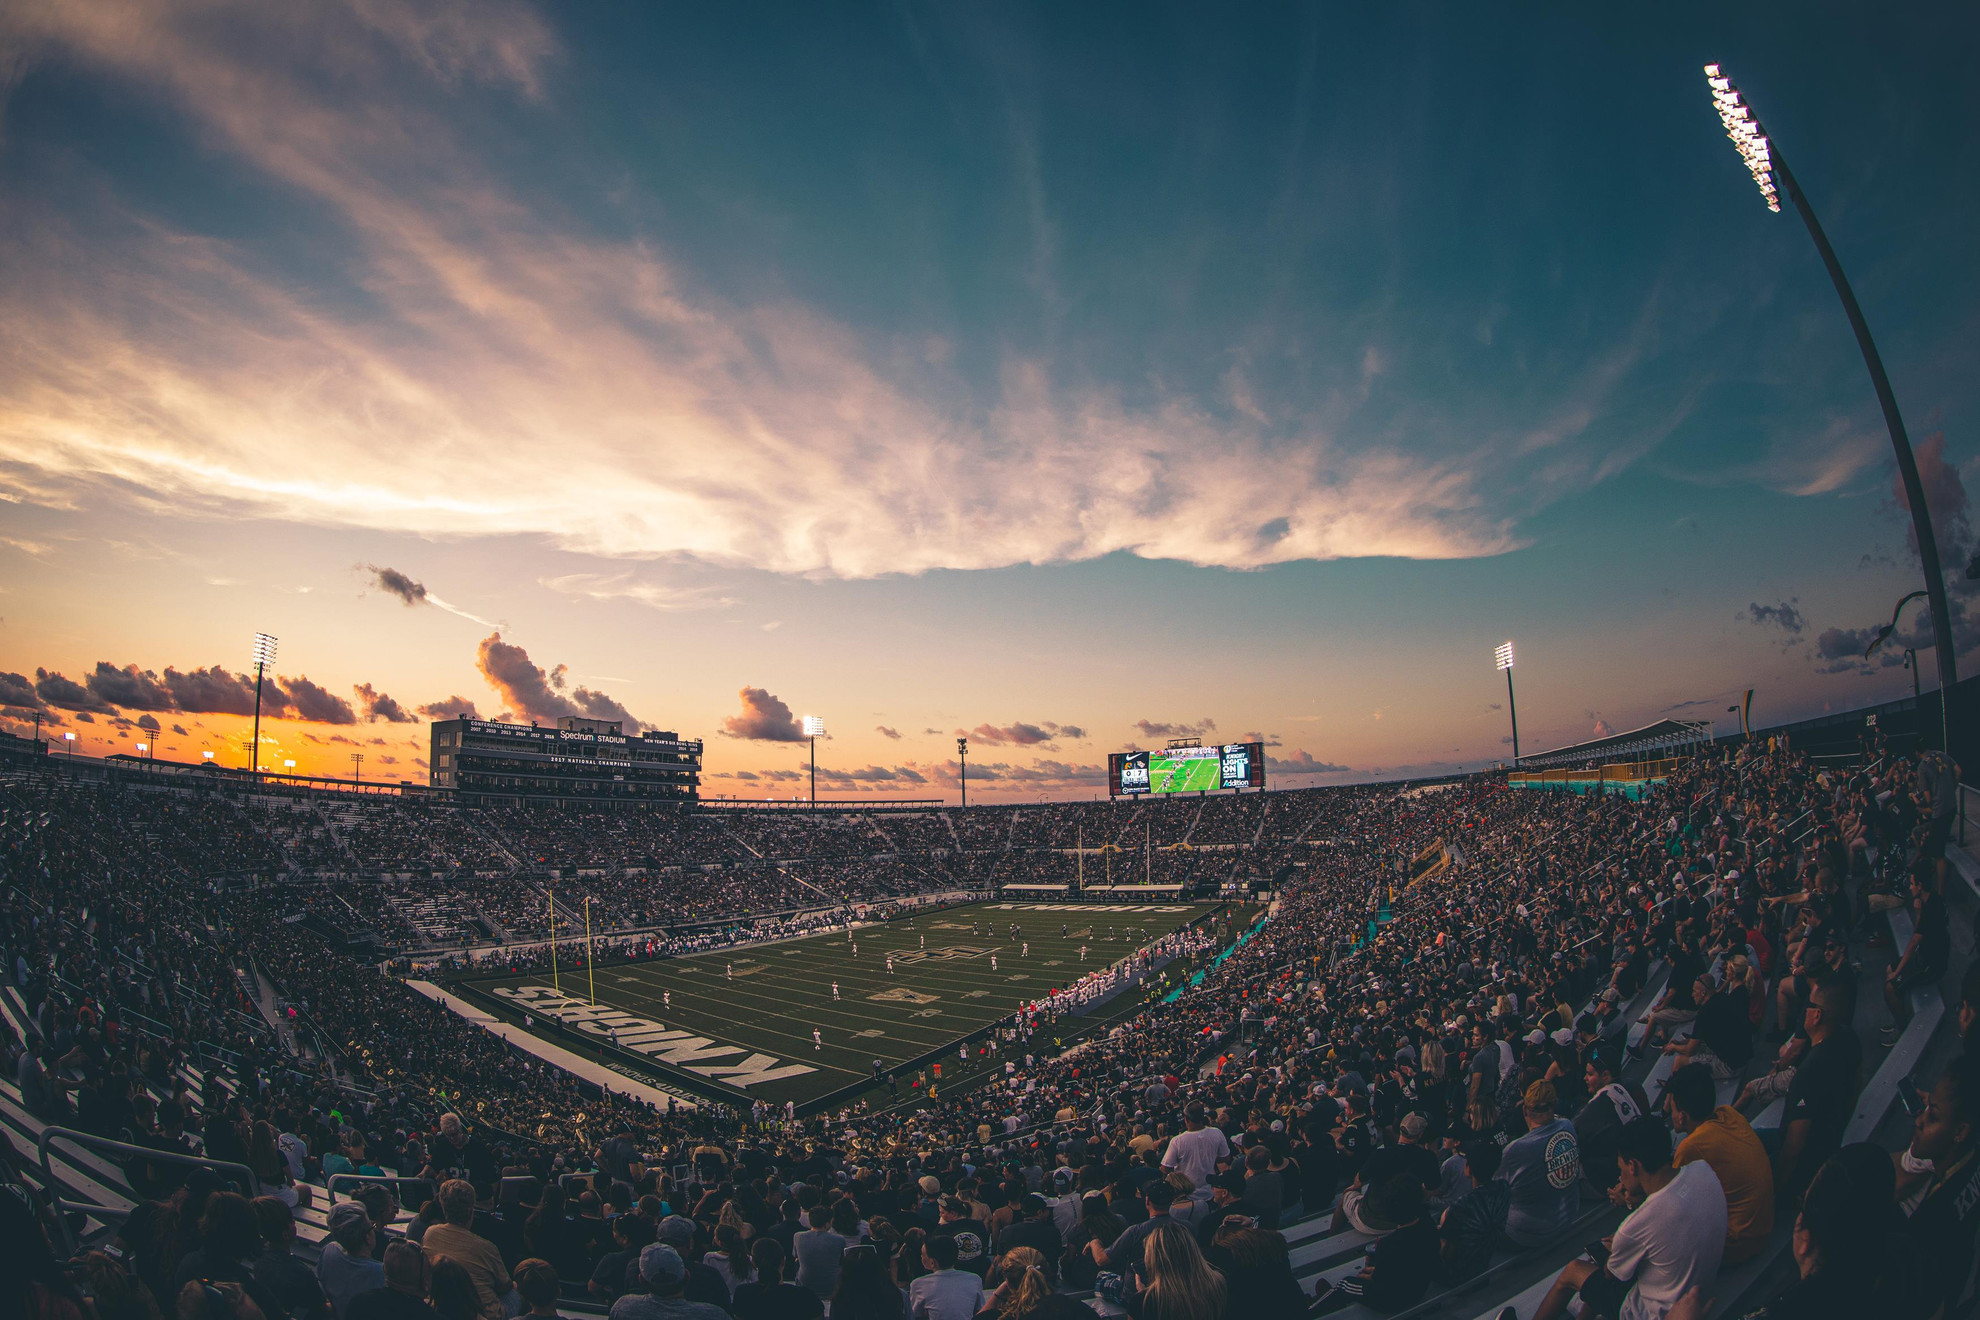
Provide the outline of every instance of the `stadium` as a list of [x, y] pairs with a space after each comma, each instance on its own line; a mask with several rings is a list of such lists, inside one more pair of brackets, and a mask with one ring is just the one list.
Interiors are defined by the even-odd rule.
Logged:
[[[1240, 1216], [1286, 1242], [1270, 1269], [1311, 1304], [1358, 1315], [1371, 1304], [1341, 1286], [1425, 1195], [1474, 1209], [1459, 1178], [1514, 1159], [1529, 1125], [1579, 1137], [1566, 1192], [1540, 1177], [1557, 1221], [1526, 1244], [1502, 1240], [1410, 1284], [1409, 1315], [1488, 1316], [1541, 1303], [1583, 1243], [1612, 1231], [1618, 1108], [1729, 1128], [1769, 1157], [1728, 1181], [1731, 1248], [1716, 1285], [1731, 1309], [1778, 1288], [1788, 1264], [1786, 1199], [1845, 1149], [1914, 1150], [1912, 1085], [1945, 1069], [1980, 994], [1961, 972], [1980, 869], [1951, 841], [1941, 882], [1934, 834], [1966, 830], [1963, 789], [1949, 824], [1936, 809], [1928, 707], [1901, 704], [1617, 761], [1615, 739], [1532, 758], [1558, 768], [1338, 789], [1250, 791], [1021, 807], [833, 804], [774, 810], [542, 800], [490, 807], [429, 792], [363, 793], [134, 761], [78, 762], [17, 741], [7, 746], [4, 813], [7, 1081], [0, 1109], [18, 1168], [68, 1251], [148, 1252], [134, 1213], [149, 1201], [226, 1195], [293, 1200], [301, 1259], [357, 1252], [356, 1203], [388, 1240], [417, 1231], [449, 1176], [475, 1189], [474, 1227], [521, 1260], [553, 1251], [549, 1216], [678, 1213], [681, 1250], [726, 1242], [715, 1207], [856, 1206], [878, 1244], [920, 1227], [924, 1179], [942, 1186], [937, 1220], [1018, 1229], [1034, 1204], [1061, 1239], [1063, 1295], [1106, 1313], [1114, 1306], [1085, 1249], [1107, 1207], [1143, 1199], [1172, 1218]], [[1823, 1092], [1787, 1077], [1765, 1025], [1794, 1021], [1804, 1003], [1846, 1014], [1833, 1033], [1861, 1057]], [[1200, 1115], [1233, 1151], [1208, 1204], [1145, 1158], [1196, 1132]], [[594, 1311], [598, 1248], [568, 1254], [554, 1306], [573, 1317]], [[1374, 1166], [1422, 1151], [1426, 1184], [1364, 1200]], [[1959, 1169], [1980, 1139], [1963, 1121], [1937, 1167]]]
[[[1620, 13], [1023, 6], [725, 7], [106, 0], [0, 10], [0, 303], [0, 1320], [1958, 1320], [1980, 1314], [1980, 908], [1980, 676], [1980, 530], [1958, 428], [1974, 411], [1971, 227], [1971, 12]], [[1865, 310], [1772, 133], [1709, 47], [1746, 59], [1873, 303]], [[1869, 328], [1887, 325], [1917, 444]]]

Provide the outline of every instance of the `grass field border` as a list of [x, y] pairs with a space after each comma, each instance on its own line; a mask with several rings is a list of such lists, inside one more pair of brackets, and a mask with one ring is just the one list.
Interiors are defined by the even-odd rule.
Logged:
[[[763, 1096], [625, 1048], [614, 1047], [598, 1037], [539, 1013], [528, 1013], [527, 1031], [624, 1075], [649, 1078], [704, 1099], [745, 1108]], [[809, 1037], [780, 1044], [760, 1033], [738, 1042], [748, 1049], [777, 1050], [791, 1062], [804, 1062], [845, 1079], [843, 1085], [795, 1102], [801, 1114], [837, 1107], [877, 1088], [870, 1074], [811, 1056]], [[887, 1064], [890, 1075], [905, 1077], [938, 1062], [951, 1062], [959, 1047], [979, 1043], [1015, 1018], [1014, 1010], [971, 1027], [935, 1028], [909, 1044], [927, 1042], [924, 1050]], [[496, 985], [511, 985], [530, 976], [500, 969], [445, 978], [446, 989], [477, 1007], [513, 1025], [523, 1026], [527, 1008], [492, 992]], [[927, 908], [864, 928], [891, 927], [952, 912], [1005, 902], [1021, 903], [1043, 917], [1060, 908], [1074, 917], [1084, 909], [1127, 906], [1117, 901], [1103, 904], [1040, 904], [1028, 896], [1014, 895]], [[601, 974], [628, 967], [652, 967], [656, 962], [703, 961], [732, 952], [739, 958], [758, 958], [810, 936], [704, 951], [669, 959], [602, 958], [593, 970]], [[1163, 933], [1191, 928], [1246, 909], [1249, 905], [1224, 899], [1179, 901], [1201, 911]], [[648, 1012], [638, 1001], [649, 996], [617, 990], [599, 998], [598, 1004], [637, 1015]], [[1064, 1034], [1068, 1041], [1086, 1034], [1091, 1024], [1084, 1017]], [[890, 1035], [900, 1044], [899, 1022], [889, 1021]], [[1116, 1014], [1104, 1011], [1094, 1016], [1104, 1023]], [[582, 987], [575, 984], [566, 991], [583, 998]], [[1167, 906], [1178, 901], [1170, 899], [1145, 906]], [[567, 968], [566, 979], [583, 974]], [[850, 1003], [844, 1012], [858, 1013]]]

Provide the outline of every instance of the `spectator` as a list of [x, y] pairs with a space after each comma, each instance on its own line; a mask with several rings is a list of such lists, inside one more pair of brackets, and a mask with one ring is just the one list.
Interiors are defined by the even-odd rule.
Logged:
[[836, 1290], [844, 1251], [847, 1245], [845, 1238], [830, 1229], [831, 1213], [823, 1204], [812, 1207], [806, 1218], [810, 1228], [794, 1236], [793, 1246], [798, 1268], [796, 1282], [812, 1291], [821, 1300], [829, 1299]]
[[1125, 1292], [1126, 1307], [1137, 1320], [1222, 1320], [1227, 1310], [1228, 1286], [1223, 1275], [1207, 1263], [1193, 1236], [1178, 1223], [1160, 1223], [1144, 1239], [1140, 1286]]
[[1366, 1248], [1367, 1262], [1359, 1272], [1344, 1279], [1330, 1291], [1317, 1292], [1312, 1313], [1320, 1316], [1357, 1302], [1384, 1313], [1402, 1309], [1421, 1300], [1438, 1265], [1440, 1250], [1439, 1234], [1426, 1215], [1423, 1184], [1415, 1174], [1399, 1172], [1392, 1175], [1376, 1190], [1384, 1218], [1395, 1227]]
[[1774, 1196], [1771, 1165], [1764, 1146], [1746, 1119], [1734, 1107], [1717, 1105], [1714, 1079], [1708, 1067], [1696, 1062], [1672, 1073], [1664, 1093], [1664, 1110], [1673, 1130], [1682, 1135], [1674, 1157], [1679, 1168], [1699, 1159], [1709, 1164], [1720, 1183], [1727, 1203], [1728, 1235], [1722, 1260], [1732, 1266], [1754, 1258], [1764, 1249], [1772, 1233], [1774, 1221]]
[[1621, 1128], [1647, 1111], [1647, 1102], [1640, 1087], [1621, 1078], [1619, 1061], [1612, 1046], [1598, 1043], [1587, 1050], [1584, 1077], [1590, 1099], [1573, 1120], [1585, 1177], [1595, 1188], [1607, 1192], [1617, 1181], [1615, 1143]]
[[330, 1305], [315, 1275], [295, 1253], [296, 1233], [293, 1216], [287, 1204], [274, 1196], [256, 1197], [252, 1205], [261, 1239], [261, 1251], [249, 1268], [255, 1280], [280, 1308], [280, 1315], [270, 1315], [267, 1320], [322, 1320], [330, 1315]]
[[1467, 1176], [1475, 1188], [1445, 1210], [1439, 1222], [1440, 1245], [1436, 1276], [1447, 1284], [1461, 1283], [1481, 1272], [1501, 1245], [1510, 1206], [1511, 1190], [1509, 1183], [1496, 1178], [1503, 1152], [1490, 1138], [1479, 1137], [1465, 1144], [1462, 1155]]
[[[1285, 1183], [1280, 1173], [1273, 1170], [1270, 1150], [1264, 1144], [1254, 1144], [1246, 1150], [1244, 1162], [1244, 1191], [1242, 1197], [1247, 1212], [1254, 1217], [1258, 1226], [1270, 1230], [1278, 1230], [1286, 1192]], [[1425, 1121], [1417, 1114], [1404, 1119], [1405, 1141], [1411, 1121], [1416, 1123], [1416, 1140], [1421, 1140]], [[1432, 1158], [1432, 1179], [1434, 1183], [1434, 1158]]]
[[1844, 1147], [1817, 1171], [1796, 1216], [1791, 1246], [1798, 1279], [1750, 1316], [1748, 1320], [1824, 1320], [1871, 1315], [1911, 1318], [1930, 1315], [1928, 1271], [1916, 1245], [1899, 1230], [1892, 1162], [1887, 1152], [1866, 1142]]
[[1912, 1016], [1910, 997], [1915, 989], [1937, 986], [1946, 972], [1951, 946], [1946, 904], [1938, 889], [1939, 863], [1923, 856], [1910, 869], [1910, 889], [1914, 928], [1905, 950], [1887, 972], [1884, 985], [1885, 1002], [1894, 1023], [1883, 1031], [1883, 1045], [1893, 1045]]
[[1810, 1043], [1789, 1088], [1774, 1169], [1776, 1195], [1797, 1198], [1820, 1163], [1839, 1148], [1856, 1096], [1861, 1049], [1850, 1021], [1854, 1011], [1854, 987], [1847, 979], [1832, 975], [1815, 982], [1803, 1011], [1803, 1029]]
[[1573, 1123], [1555, 1115], [1556, 1093], [1550, 1082], [1536, 1081], [1527, 1088], [1522, 1098], [1522, 1114], [1528, 1131], [1506, 1147], [1497, 1177], [1509, 1184], [1510, 1198], [1505, 1235], [1514, 1245], [1525, 1249], [1551, 1240], [1571, 1225], [1579, 1205], [1580, 1156]]
[[[672, 1247], [682, 1260], [686, 1275], [682, 1296], [688, 1301], [708, 1303], [726, 1309], [731, 1301], [731, 1289], [723, 1274], [695, 1256], [694, 1247], [697, 1235], [696, 1221], [681, 1215], [670, 1215], [660, 1220], [656, 1234], [656, 1241]], [[641, 1198], [643, 1206], [651, 1198]], [[629, 1290], [635, 1280], [628, 1280]]]
[[1019, 1247], [1030, 1247], [1041, 1254], [1048, 1279], [1056, 1285], [1058, 1277], [1058, 1264], [1064, 1245], [1051, 1208], [1043, 1196], [1027, 1192], [1018, 1202], [1019, 1216], [997, 1235], [996, 1247], [1000, 1255]]
[[1242, 1202], [1246, 1181], [1245, 1176], [1234, 1170], [1212, 1176], [1212, 1200], [1210, 1209], [1197, 1225], [1195, 1231], [1201, 1246], [1207, 1246], [1226, 1222], [1237, 1221], [1240, 1228], [1257, 1226], [1257, 1217], [1248, 1211]]
[[429, 1284], [431, 1305], [443, 1320], [480, 1320], [483, 1314], [479, 1291], [471, 1274], [462, 1264], [444, 1255], [429, 1256]]
[[[782, 1279], [787, 1253], [774, 1236], [755, 1239], [750, 1248], [752, 1276], [736, 1285], [731, 1309], [737, 1320], [817, 1320], [824, 1315], [823, 1303], [810, 1289]], [[899, 1293], [895, 1291], [893, 1310], [885, 1320], [900, 1320]], [[839, 1295], [844, 1295], [850, 1267], [842, 1268]], [[835, 1299], [834, 1312], [843, 1309]], [[869, 1247], [854, 1250], [874, 1251]]]
[[983, 1281], [971, 1272], [956, 1268], [957, 1250], [955, 1239], [930, 1234], [921, 1245], [922, 1264], [929, 1272], [914, 1280], [908, 1287], [908, 1313], [911, 1320], [972, 1320], [984, 1303]]
[[871, 1245], [846, 1251], [839, 1284], [832, 1301], [832, 1314], [835, 1320], [903, 1320], [905, 1313], [905, 1296], [889, 1274], [886, 1261], [879, 1250]]
[[955, 1241], [957, 1249], [956, 1267], [984, 1277], [990, 1264], [988, 1229], [973, 1215], [971, 1205], [954, 1195], [943, 1197], [940, 1203], [940, 1221], [931, 1236], [949, 1237]]
[[376, 1237], [375, 1227], [364, 1207], [355, 1201], [340, 1202], [332, 1208], [327, 1221], [327, 1237], [318, 1262], [318, 1280], [328, 1297], [337, 1320], [346, 1320], [348, 1307], [357, 1295], [386, 1286], [383, 1264], [371, 1256]]
[[1920, 1247], [1933, 1304], [1948, 1314], [1962, 1314], [1970, 1298], [1976, 1231], [1980, 1231], [1980, 1140], [1980, 1055], [1968, 1054], [1955, 1061], [1932, 1088], [1914, 1122], [1913, 1135], [1905, 1157], [1896, 1195], [1904, 1202], [1921, 1196], [1905, 1223], [1905, 1234]]
[[1018, 1247], [1000, 1256], [993, 1269], [998, 1286], [986, 1298], [984, 1314], [1002, 1320], [1025, 1320], [1053, 1290], [1044, 1268], [1046, 1258], [1034, 1248]]
[[1690, 1037], [1664, 1045], [1664, 1053], [1674, 1057], [1674, 1070], [1694, 1062], [1706, 1065], [1715, 1079], [1728, 1082], [1736, 1078], [1752, 1056], [1752, 1023], [1749, 1013], [1749, 1004], [1742, 993], [1718, 987], [1707, 972], [1701, 972], [1694, 985], [1693, 998], [1699, 1007]]
[[1536, 1311], [1533, 1320], [1558, 1320], [1578, 1293], [1587, 1314], [1617, 1316], [1621, 1320], [1660, 1320], [1689, 1289], [1710, 1286], [1720, 1266], [1727, 1233], [1726, 1196], [1709, 1164], [1701, 1159], [1679, 1168], [1672, 1164], [1671, 1131], [1661, 1118], [1645, 1115], [1624, 1128], [1618, 1150], [1621, 1190], [1629, 1200], [1640, 1201], [1607, 1242], [1604, 1259], [1580, 1258], [1566, 1265]]
[[561, 1290], [557, 1271], [549, 1262], [540, 1258], [528, 1258], [518, 1262], [512, 1274], [516, 1290], [527, 1307], [526, 1314], [534, 1320], [554, 1320], [558, 1313], [557, 1308]]
[[1208, 1181], [1220, 1161], [1229, 1157], [1230, 1143], [1221, 1129], [1207, 1126], [1207, 1111], [1200, 1101], [1192, 1101], [1185, 1109], [1185, 1131], [1172, 1137], [1162, 1160], [1162, 1167], [1182, 1172], [1188, 1176], [1193, 1188], [1192, 1195], [1201, 1202], [1209, 1201]]
[[406, 1240], [388, 1244], [383, 1261], [385, 1287], [362, 1293], [351, 1302], [345, 1320], [437, 1320], [438, 1312], [425, 1301], [430, 1285], [430, 1271], [425, 1255], [418, 1245]]
[[645, 1294], [628, 1293], [613, 1304], [609, 1320], [728, 1320], [726, 1310], [710, 1303], [687, 1300], [683, 1294], [687, 1273], [684, 1260], [669, 1244], [655, 1243], [643, 1248], [639, 1258], [640, 1277], [649, 1291]]
[[640, 1252], [654, 1240], [655, 1229], [651, 1220], [629, 1213], [619, 1215], [612, 1220], [611, 1231], [614, 1247], [599, 1258], [588, 1281], [587, 1289], [591, 1296], [611, 1302], [627, 1292], [627, 1278], [636, 1274]]
[[483, 1320], [505, 1320], [504, 1300], [513, 1286], [500, 1252], [493, 1243], [473, 1231], [476, 1195], [473, 1186], [465, 1180], [451, 1179], [442, 1184], [438, 1199], [444, 1220], [429, 1227], [420, 1243], [430, 1262], [443, 1255], [460, 1265], [474, 1282]]
[[1286, 1240], [1282, 1233], [1227, 1222], [1204, 1251], [1206, 1261], [1225, 1278], [1228, 1293], [1226, 1314], [1246, 1320], [1303, 1320], [1310, 1303], [1293, 1274]]

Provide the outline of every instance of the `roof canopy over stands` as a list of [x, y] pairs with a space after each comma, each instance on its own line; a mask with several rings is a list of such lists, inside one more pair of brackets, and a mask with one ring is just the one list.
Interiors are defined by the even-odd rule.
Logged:
[[1517, 762], [1520, 769], [1544, 769], [1624, 759], [1645, 759], [1664, 756], [1709, 743], [1713, 740], [1713, 727], [1709, 722], [1672, 720], [1667, 719], [1630, 731], [1523, 757]]

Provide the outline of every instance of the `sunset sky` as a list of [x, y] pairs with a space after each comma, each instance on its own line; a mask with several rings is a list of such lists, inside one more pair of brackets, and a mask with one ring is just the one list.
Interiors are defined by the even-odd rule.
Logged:
[[41, 720], [94, 755], [153, 741], [161, 756], [242, 763], [251, 634], [280, 637], [263, 765], [424, 782], [427, 712], [601, 713], [707, 740], [707, 794], [792, 796], [804, 753], [791, 719], [822, 715], [822, 792], [954, 799], [954, 736], [970, 733], [973, 800], [1097, 794], [1107, 752], [1187, 733], [1267, 742], [1279, 785], [1481, 767], [1510, 754], [1497, 642], [1517, 643], [1521, 746], [1530, 752], [1673, 715], [1716, 719], [1749, 686], [1763, 725], [1909, 692], [1900, 647], [1861, 661], [1866, 634], [1921, 580], [1881, 418], [1842, 311], [1798, 218], [1769, 214], [1718, 124], [1699, 66], [1716, 59], [1739, 81], [1822, 216], [1881, 346], [1929, 487], [1968, 673], [1980, 662], [1980, 589], [1968, 581], [1980, 332], [1973, 6], [1664, 6], [1623, 16], [1591, 6], [701, 5], [104, 0], [0, 7], [0, 703], [11, 732]]

